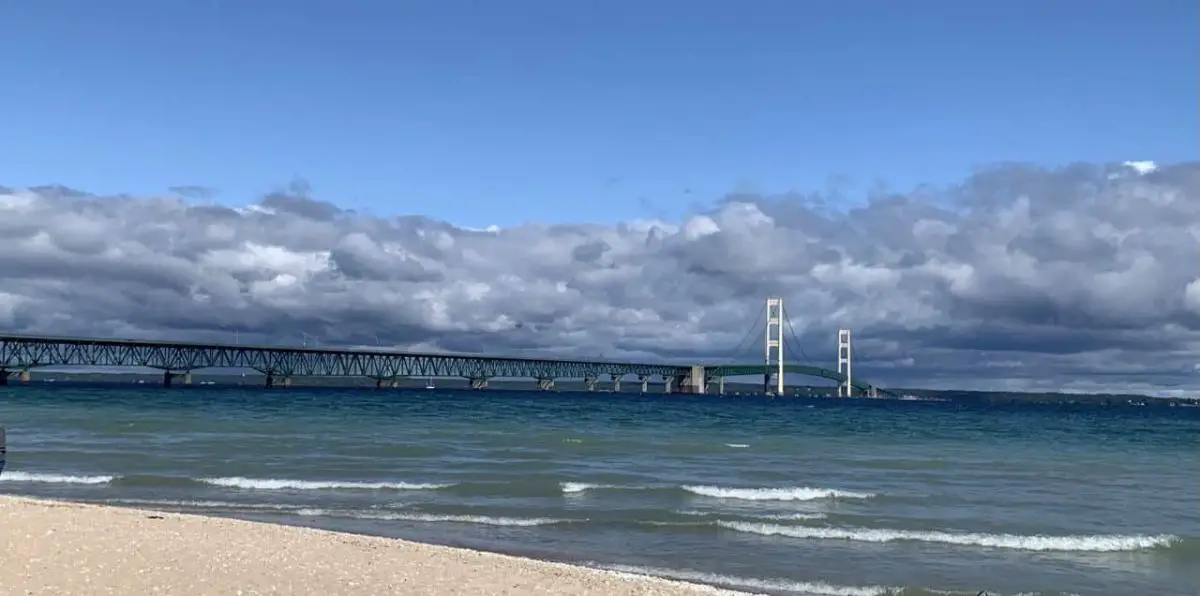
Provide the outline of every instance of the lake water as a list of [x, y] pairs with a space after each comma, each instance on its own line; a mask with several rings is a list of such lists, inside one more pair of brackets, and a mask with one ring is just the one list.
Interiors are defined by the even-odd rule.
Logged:
[[9, 428], [9, 463], [0, 480], [0, 492], [211, 514], [423, 540], [671, 577], [764, 594], [874, 595], [879, 594], [1069, 594], [1131, 596], [1200, 594], [1200, 408], [1064, 406], [991, 406], [909, 401], [746, 398], [648, 395], [380, 390], [32, 386], [0, 388], [0, 421]]

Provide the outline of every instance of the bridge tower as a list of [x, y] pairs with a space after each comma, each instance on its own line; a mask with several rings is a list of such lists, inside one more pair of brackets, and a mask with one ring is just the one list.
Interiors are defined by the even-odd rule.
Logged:
[[782, 297], [768, 297], [766, 301], [765, 348], [766, 377], [764, 381], [764, 392], [769, 392], [770, 378], [773, 373], [775, 384], [775, 395], [782, 396], [784, 392], [784, 369], [783, 318], [784, 314]]
[[851, 397], [853, 389], [852, 380], [852, 368], [851, 329], [838, 329], [838, 345], [837, 372], [845, 375], [845, 381], [839, 383], [837, 393], [839, 397]]

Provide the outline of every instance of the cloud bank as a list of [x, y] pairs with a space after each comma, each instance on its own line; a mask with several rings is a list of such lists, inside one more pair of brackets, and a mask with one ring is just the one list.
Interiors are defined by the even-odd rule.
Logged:
[[981, 170], [955, 186], [873, 196], [868, 204], [848, 211], [832, 210], [822, 195], [730, 196], [680, 222], [634, 220], [609, 224], [537, 224], [474, 231], [420, 216], [376, 217], [346, 211], [296, 188], [235, 209], [210, 202], [210, 194], [182, 187], [162, 196], [99, 196], [61, 187], [0, 188], [0, 329], [8, 332], [228, 341], [298, 344], [317, 336], [323, 344], [374, 345], [521, 355], [720, 361], [761, 359], [761, 330], [743, 342], [767, 295], [781, 294], [808, 362], [833, 368], [837, 327], [854, 329], [857, 374], [887, 386], [992, 388], [1180, 390], [1200, 386], [1200, 163], [1128, 164], [1080, 164], [1058, 169], [1009, 164]]

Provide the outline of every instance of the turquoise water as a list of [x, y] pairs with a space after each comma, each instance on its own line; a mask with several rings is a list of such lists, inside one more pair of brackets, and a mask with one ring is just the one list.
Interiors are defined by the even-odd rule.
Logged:
[[0, 419], [9, 429], [9, 463], [0, 480], [1, 492], [205, 513], [417, 539], [667, 576], [767, 594], [992, 594], [1200, 595], [1200, 408], [989, 406], [907, 401], [734, 398], [503, 392], [203, 388], [43, 387], [0, 388]]

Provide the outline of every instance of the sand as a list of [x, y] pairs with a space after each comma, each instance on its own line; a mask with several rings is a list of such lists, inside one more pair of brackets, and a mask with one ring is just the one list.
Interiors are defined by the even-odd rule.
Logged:
[[597, 596], [730, 594], [708, 587], [481, 552], [397, 540], [237, 520], [16, 497], [0, 496], [0, 595], [183, 595], [390, 595], [593, 595]]

